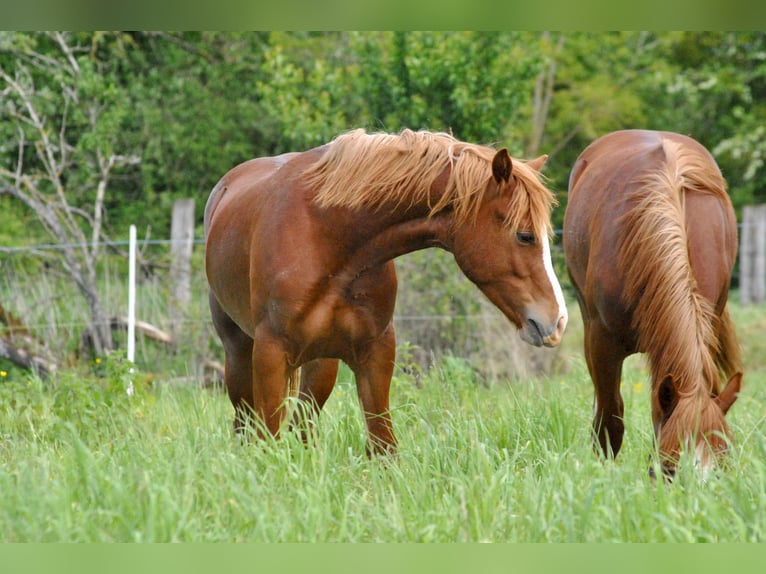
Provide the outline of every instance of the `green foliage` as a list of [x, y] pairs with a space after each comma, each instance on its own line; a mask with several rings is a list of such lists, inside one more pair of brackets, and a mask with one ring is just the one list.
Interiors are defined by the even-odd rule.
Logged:
[[[327, 142], [340, 132], [352, 127], [347, 118], [353, 117], [360, 112], [349, 96], [356, 85], [354, 77], [356, 67], [353, 61], [353, 55], [344, 50], [346, 40], [342, 35], [290, 34], [272, 32], [264, 56], [264, 75], [255, 84], [257, 96], [261, 100], [266, 117], [276, 124], [273, 148], [277, 153], [311, 148]], [[363, 101], [362, 94], [357, 94], [359, 102]]]
[[[10, 197], [6, 196], [0, 194], [0, 211], [3, 215], [3, 222], [0, 228], [0, 246], [8, 246], [23, 245], [32, 240], [38, 243], [44, 243], [45, 239], [43, 233], [36, 227], [36, 219], [21, 205]], [[0, 255], [0, 257], [5, 257], [5, 255]]]
[[525, 40], [520, 33], [504, 32], [393, 32], [374, 37], [364, 36], [356, 38], [365, 57], [362, 63], [362, 89], [370, 91], [370, 116], [384, 129], [395, 131], [404, 127], [425, 128], [453, 132], [457, 138], [480, 143], [501, 143], [521, 151], [518, 123], [526, 123], [519, 112], [530, 101], [533, 81], [539, 61], [534, 49], [524, 44]]
[[[131, 223], [162, 230], [169, 226], [169, 207], [175, 197], [202, 197], [230, 167], [253, 156], [299, 150], [318, 145], [349, 128], [396, 131], [404, 127], [451, 131], [461, 139], [509, 146], [515, 156], [527, 151], [536, 107], [534, 96], [536, 83], [552, 70], [552, 95], [538, 152], [552, 154], [546, 170], [555, 189], [564, 191], [572, 162], [586, 144], [608, 131], [629, 127], [645, 127], [690, 133], [715, 152], [730, 183], [737, 207], [761, 197], [764, 174], [762, 136], [764, 110], [766, 34], [755, 32], [622, 32], [600, 33], [562, 32], [548, 35], [534, 32], [291, 32], [229, 33], [85, 32], [69, 35], [80, 74], [76, 77], [33, 65], [33, 52], [51, 58], [64, 58], [58, 43], [48, 34], [4, 32], [0, 37], [0, 64], [11, 74], [38, 87], [40, 107], [52, 120], [65, 118], [77, 150], [86, 153], [100, 147], [110, 153], [139, 156], [139, 164], [122, 167], [110, 185], [107, 202], [109, 225], [121, 230]], [[0, 162], [11, 168], [19, 151], [9, 143], [18, 126], [12, 121], [0, 124]], [[85, 201], [93, 191], [93, 166], [84, 160], [71, 175]], [[82, 99], [66, 107], [62, 98], [69, 86], [78, 89]], [[86, 102], [96, 105], [100, 115], [94, 127], [88, 123]], [[553, 216], [559, 225], [563, 208]]]
[[0, 372], [0, 396], [8, 406], [3, 415], [4, 432], [22, 433], [29, 421], [30, 412], [42, 417], [36, 428], [37, 438], [52, 439], [61, 429], [60, 424], [73, 425], [80, 433], [98, 435], [100, 425], [109, 422], [104, 420], [104, 413], [125, 413], [129, 402], [142, 400], [147, 391], [145, 385], [135, 384], [133, 396], [129, 398], [127, 391], [130, 383], [135, 377], [121, 354], [117, 353], [94, 364], [92, 372], [66, 371], [52, 382], [44, 381], [35, 375], [16, 369]]
[[644, 87], [642, 95], [645, 100], [652, 98], [654, 111], [649, 126], [658, 129], [668, 129], [691, 135], [708, 147], [717, 159], [730, 186], [735, 206], [738, 210], [743, 204], [765, 201], [766, 171], [763, 164], [764, 148], [762, 133], [766, 110], [763, 97], [766, 92], [766, 37], [763, 33], [695, 32], [684, 32], [658, 36], [659, 54], [667, 64], [654, 74], [652, 82]]
[[342, 131], [358, 126], [395, 132], [405, 127], [453, 131], [458, 138], [485, 143], [514, 141], [518, 110], [528, 101], [537, 58], [522, 47], [517, 33], [444, 32], [438, 33], [402, 32], [309, 34], [275, 33], [269, 34], [269, 45], [265, 52], [264, 73], [256, 88], [265, 112], [277, 122], [276, 151], [304, 149], [326, 142]]

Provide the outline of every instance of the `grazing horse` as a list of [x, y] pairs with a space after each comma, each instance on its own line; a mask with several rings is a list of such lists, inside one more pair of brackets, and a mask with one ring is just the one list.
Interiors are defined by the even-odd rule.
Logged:
[[234, 167], [213, 188], [205, 210], [206, 262], [212, 318], [225, 350], [225, 382], [235, 410], [235, 428], [240, 429], [252, 414], [260, 436], [278, 436], [287, 397], [301, 367], [297, 397], [308, 408], [296, 409], [309, 418], [320, 411], [335, 384], [339, 359], [352, 368], [368, 431], [368, 454], [394, 451], [396, 443], [389, 412], [389, 390], [395, 356], [393, 317], [397, 285], [393, 258], [427, 247], [440, 247], [452, 252], [459, 267], [520, 331], [521, 338], [532, 345], [554, 347], [560, 342], [568, 318], [563, 296], [551, 263], [549, 246], [550, 214], [554, 199], [537, 174], [546, 157], [526, 163], [510, 159], [509, 152], [461, 142], [447, 134], [406, 130], [398, 134], [368, 134], [360, 129], [339, 136], [328, 144], [306, 151], [254, 159]]
[[[627, 129], [609, 134], [591, 143], [577, 159], [570, 176], [563, 240], [568, 272], [573, 283], [584, 322], [586, 362], [595, 388], [594, 433], [604, 454], [616, 456], [623, 440], [623, 401], [619, 389], [624, 358], [638, 352], [647, 353], [651, 374], [651, 404], [655, 435], [665, 476], [673, 475], [682, 449], [690, 448], [701, 465], [708, 469], [717, 458], [711, 454], [723, 452], [731, 436], [724, 416], [739, 394], [742, 379], [740, 355], [733, 324], [726, 308], [730, 279], [737, 251], [737, 224], [724, 179], [710, 153], [694, 139], [674, 133]], [[722, 389], [721, 377], [730, 378]]]

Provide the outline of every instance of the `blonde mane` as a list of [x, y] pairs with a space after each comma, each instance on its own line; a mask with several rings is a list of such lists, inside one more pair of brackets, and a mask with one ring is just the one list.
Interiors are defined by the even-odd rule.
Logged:
[[[368, 208], [378, 210], [387, 207], [394, 209], [403, 206], [427, 205], [431, 215], [452, 207], [456, 224], [462, 224], [475, 219], [492, 175], [491, 162], [496, 152], [493, 148], [462, 142], [445, 133], [405, 130], [398, 134], [368, 134], [361, 128], [341, 135], [328, 144], [327, 150], [319, 160], [302, 174], [309, 185], [318, 190], [315, 201], [323, 207]], [[512, 175], [516, 182], [506, 224], [516, 231], [526, 224], [537, 234], [552, 234], [550, 212], [555, 202], [554, 195], [542, 184], [539, 173], [521, 161], [514, 160]], [[449, 167], [449, 176], [441, 196], [432, 197], [434, 183]]]
[[[685, 193], [691, 190], [723, 197], [726, 193], [726, 184], [718, 169], [712, 169], [705, 157], [671, 140], [665, 139], [661, 143], [666, 158], [662, 167], [635, 180], [639, 191], [635, 205], [625, 214], [625, 227], [629, 232], [620, 248], [620, 263], [626, 274], [624, 295], [626, 303], [633, 309], [633, 326], [638, 334], [639, 346], [649, 357], [653, 374], [671, 373], [679, 396], [679, 402], [663, 434], [670, 438], [683, 428], [703, 427], [710, 423], [704, 419], [723, 415], [714, 413], [710, 397], [720, 394], [719, 374], [730, 374], [739, 366], [739, 356], [732, 325], [727, 312], [718, 319], [712, 304], [698, 292], [689, 257], [685, 221]], [[697, 419], [689, 427], [689, 416]]]

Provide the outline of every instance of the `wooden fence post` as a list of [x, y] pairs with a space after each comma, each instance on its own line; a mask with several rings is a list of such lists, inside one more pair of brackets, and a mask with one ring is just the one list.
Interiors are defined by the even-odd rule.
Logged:
[[194, 199], [181, 199], [174, 202], [173, 207], [171, 229], [171, 268], [170, 272], [171, 290], [171, 299], [169, 307], [172, 334], [178, 341], [178, 336], [182, 330], [187, 308], [191, 298], [191, 257], [193, 249], [194, 231], [194, 218], [195, 204]]
[[743, 216], [740, 249], [740, 300], [742, 305], [757, 304], [763, 302], [766, 297], [766, 204], [757, 206], [744, 206], [743, 211]]

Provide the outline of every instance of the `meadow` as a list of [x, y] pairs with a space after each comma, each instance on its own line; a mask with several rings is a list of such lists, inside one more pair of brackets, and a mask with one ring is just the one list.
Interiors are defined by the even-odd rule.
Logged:
[[[766, 337], [766, 305], [741, 309], [733, 300], [732, 309], [743, 344], [747, 368], [744, 391], [728, 416], [734, 435], [733, 449], [723, 469], [704, 480], [683, 460], [680, 476], [671, 484], [649, 478], [648, 468], [653, 462], [647, 371], [640, 356], [628, 360], [623, 378], [627, 433], [618, 459], [607, 462], [594, 453], [590, 436], [592, 388], [578, 345], [582, 335], [576, 305], [570, 305], [572, 321], [568, 334], [568, 368], [564, 374], [489, 383], [472, 362], [448, 355], [424, 371], [406, 368], [406, 352], [393, 382], [391, 400], [400, 453], [392, 460], [366, 459], [365, 434], [351, 374], [345, 369], [318, 423], [313, 444], [305, 446], [295, 434], [286, 433], [279, 441], [260, 442], [235, 438], [231, 430], [232, 408], [222, 389], [182, 385], [133, 373], [119, 353], [103, 359], [89, 374], [73, 370], [46, 382], [19, 370], [3, 371], [0, 387], [0, 540], [7, 542], [760, 542], [766, 540]], [[124, 392], [130, 380], [136, 381], [133, 397]]]

